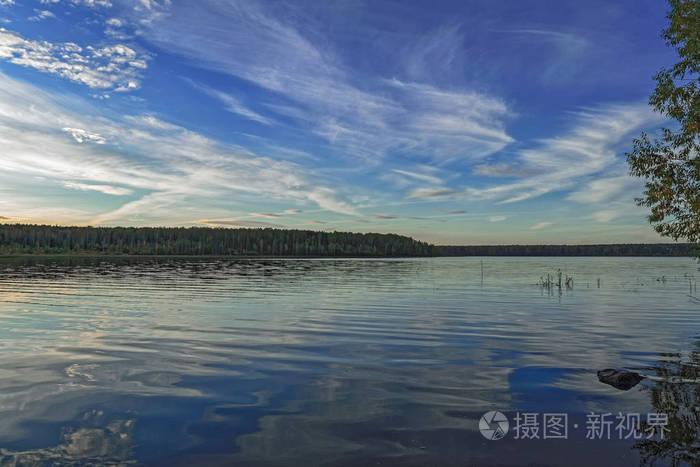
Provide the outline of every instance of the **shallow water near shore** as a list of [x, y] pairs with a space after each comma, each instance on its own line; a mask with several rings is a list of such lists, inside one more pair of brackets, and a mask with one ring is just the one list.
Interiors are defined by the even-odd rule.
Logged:
[[[699, 263], [689, 258], [472, 258], [357, 259], [0, 258], [0, 464], [96, 464], [383, 465], [617, 465], [690, 463], [699, 459], [697, 385], [693, 382], [700, 374], [700, 302], [693, 298]], [[665, 413], [669, 421], [663, 438], [626, 438], [616, 431], [615, 415]], [[627, 369], [651, 376], [626, 392], [599, 382], [595, 372], [605, 368]], [[501, 411], [510, 422], [504, 439], [490, 440], [479, 431], [479, 419], [488, 411]], [[544, 438], [544, 414], [567, 414], [567, 436]], [[574, 278], [572, 288], [546, 290], [536, 285], [541, 277], [559, 271]], [[536, 439], [522, 439], [517, 415], [534, 414], [541, 425]], [[590, 415], [611, 414], [610, 436], [589, 436]]]

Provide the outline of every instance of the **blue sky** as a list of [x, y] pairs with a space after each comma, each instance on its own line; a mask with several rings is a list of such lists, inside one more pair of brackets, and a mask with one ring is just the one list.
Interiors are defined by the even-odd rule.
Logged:
[[647, 223], [646, 211], [633, 203], [642, 192], [642, 181], [628, 177], [624, 154], [640, 131], [655, 132], [666, 123], [645, 104], [653, 87], [652, 74], [675, 59], [659, 35], [665, 24], [666, 5], [658, 0], [610, 1], [312, 1], [0, 0], [0, 217], [1, 221], [93, 225], [197, 225], [395, 232], [442, 244], [662, 242]]

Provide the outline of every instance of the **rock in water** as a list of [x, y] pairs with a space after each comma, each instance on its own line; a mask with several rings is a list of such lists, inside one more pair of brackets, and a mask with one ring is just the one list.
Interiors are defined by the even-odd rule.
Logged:
[[598, 380], [621, 390], [628, 390], [635, 386], [645, 377], [635, 372], [610, 369], [605, 369], [597, 372]]

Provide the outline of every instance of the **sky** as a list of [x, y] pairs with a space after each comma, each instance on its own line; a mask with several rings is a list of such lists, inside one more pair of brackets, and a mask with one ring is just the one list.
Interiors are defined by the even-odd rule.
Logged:
[[0, 0], [0, 222], [80, 225], [267, 227], [343, 231], [399, 233], [437, 244], [639, 243], [665, 241], [648, 225], [647, 210], [633, 201], [643, 193], [643, 181], [629, 176], [625, 158], [634, 137], [672, 124], [650, 110], [647, 100], [654, 87], [653, 74], [676, 59], [661, 37], [668, 5], [658, 0], [385, 1], [125, 0]]

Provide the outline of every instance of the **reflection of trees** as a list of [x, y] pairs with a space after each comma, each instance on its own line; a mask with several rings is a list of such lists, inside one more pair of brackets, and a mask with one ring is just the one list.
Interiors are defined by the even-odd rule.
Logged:
[[77, 429], [63, 429], [63, 443], [53, 447], [22, 451], [11, 451], [4, 449], [0, 449], [0, 466], [33, 466], [56, 465], [103, 465], [110, 466], [123, 465], [131, 463], [132, 439], [133, 420], [115, 420], [103, 427], [85, 427]]
[[652, 404], [655, 412], [668, 414], [668, 430], [662, 440], [657, 436], [652, 439], [642, 439], [633, 446], [639, 450], [642, 465], [651, 465], [658, 461], [665, 461], [674, 466], [683, 465], [700, 465], [700, 409], [699, 403], [700, 379], [700, 346], [691, 353], [689, 360], [684, 360], [680, 354], [664, 354], [665, 359], [657, 365], [649, 376], [656, 384], [643, 389], [650, 391]]
[[394, 261], [390, 259], [354, 260], [331, 258], [314, 259], [284, 258], [268, 259], [262, 258], [190, 257], [144, 257], [54, 256], [20, 256], [4, 258], [0, 261], [0, 274], [3, 280], [28, 279], [35, 281], [51, 281], [74, 278], [98, 277], [102, 279], [143, 278], [153, 282], [178, 280], [188, 284], [193, 279], [204, 279], [208, 281], [226, 281], [232, 278], [265, 278], [289, 281], [301, 281], [316, 277], [327, 278], [330, 273], [340, 273], [345, 280], [350, 276], [363, 279], [369, 275], [383, 274], [393, 278], [407, 276], [431, 264], [419, 261]]

